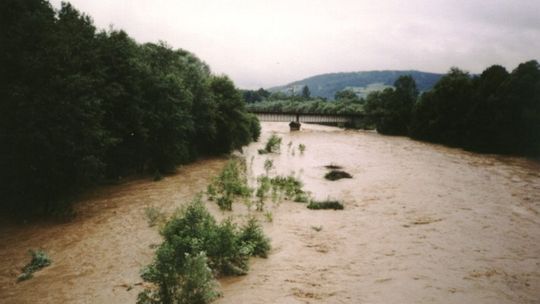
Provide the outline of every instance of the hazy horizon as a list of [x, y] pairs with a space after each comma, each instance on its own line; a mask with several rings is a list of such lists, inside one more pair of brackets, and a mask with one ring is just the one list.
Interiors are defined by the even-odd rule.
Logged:
[[[479, 0], [463, 1], [383, 1], [374, 2], [349, 0], [327, 1], [243, 1], [239, 0], [223, 1], [168, 0], [158, 1], [130, 0], [111, 1], [99, 0], [71, 0], [72, 5], [92, 17], [98, 29], [121, 28], [140, 43], [166, 41], [171, 47], [189, 50], [210, 65], [213, 72], [230, 76], [239, 87], [251, 89], [281, 85], [318, 74], [357, 71], [384, 70], [416, 70], [444, 74], [452, 65], [473, 73], [479, 73], [489, 65], [500, 64], [511, 70], [521, 62], [537, 58], [540, 53], [540, 19], [536, 16], [540, 8], [540, 1], [509, 1], [499, 0], [487, 2]], [[50, 0], [53, 7], [59, 8], [61, 0]]]

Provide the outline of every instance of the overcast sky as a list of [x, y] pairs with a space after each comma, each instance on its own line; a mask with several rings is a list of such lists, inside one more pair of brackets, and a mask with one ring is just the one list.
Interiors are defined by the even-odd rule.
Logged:
[[[413, 69], [432, 72], [445, 72], [453, 65], [474, 73], [478, 73], [491, 64], [501, 64], [511, 71], [518, 63], [531, 59], [540, 59], [540, 0], [326, 0], [75, 0], [70, 2], [78, 9], [90, 15], [98, 28], [107, 29], [111, 25], [115, 28], [124, 30], [139, 42], [155, 42], [163, 40], [173, 47], [189, 50], [209, 64], [213, 72], [228, 74], [240, 88], [271, 87], [318, 74], [334, 72], [394, 69]], [[59, 8], [60, 0], [50, 0], [54, 7]]]

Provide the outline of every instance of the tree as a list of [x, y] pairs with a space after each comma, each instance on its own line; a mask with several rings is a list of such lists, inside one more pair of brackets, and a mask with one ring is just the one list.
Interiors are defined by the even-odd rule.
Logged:
[[0, 194], [3, 198], [0, 207], [26, 216], [30, 214], [64, 212], [74, 195], [105, 178], [116, 178], [137, 172], [170, 172], [178, 165], [192, 160], [201, 154], [223, 153], [239, 147], [258, 137], [260, 126], [256, 117], [247, 113], [236, 89], [230, 80], [219, 81], [211, 75], [209, 67], [192, 54], [183, 50], [174, 50], [165, 44], [138, 44], [122, 31], [97, 32], [90, 17], [77, 11], [71, 4], [64, 3], [56, 13], [47, 1], [39, 0], [7, 0], [0, 3], [0, 136]]
[[453, 145], [462, 145], [464, 137], [466, 133], [465, 115], [470, 108], [473, 90], [472, 81], [468, 73], [454, 67], [446, 75], [441, 78], [431, 91], [423, 94], [413, 110], [413, 123], [411, 126], [411, 135], [415, 138]]
[[310, 91], [308, 86], [306, 85], [305, 85], [302, 90], [302, 98], [305, 99], [310, 99]]
[[349, 89], [345, 89], [335, 93], [335, 97], [334, 95], [335, 100], [341, 100], [354, 101], [358, 101], [359, 99], [357, 95], [353, 90]]
[[396, 135], [407, 135], [411, 120], [412, 109], [418, 95], [418, 91], [414, 79], [409, 75], [405, 76], [400, 76], [394, 83], [394, 89], [388, 88], [380, 92], [370, 93], [367, 98], [365, 110], [368, 115], [373, 121], [376, 127], [377, 131], [383, 134]]

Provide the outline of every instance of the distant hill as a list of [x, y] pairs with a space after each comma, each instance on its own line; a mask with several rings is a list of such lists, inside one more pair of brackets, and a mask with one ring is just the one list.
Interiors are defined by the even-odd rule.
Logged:
[[387, 87], [391, 87], [396, 79], [400, 76], [405, 75], [411, 75], [415, 80], [420, 91], [426, 91], [432, 88], [437, 81], [442, 77], [442, 74], [430, 73], [411, 70], [407, 71], [373, 71], [334, 73], [317, 75], [281, 86], [273, 87], [267, 90], [274, 92], [280, 91], [288, 94], [293, 94], [300, 95], [304, 84], [308, 86], [313, 97], [318, 96], [333, 99], [336, 92], [345, 89], [351, 89], [357, 93], [360, 97], [365, 97], [369, 92], [383, 89]]

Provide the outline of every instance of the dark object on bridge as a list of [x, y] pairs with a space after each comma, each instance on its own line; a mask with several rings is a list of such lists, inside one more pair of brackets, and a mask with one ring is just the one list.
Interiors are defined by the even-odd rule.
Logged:
[[329, 180], [333, 181], [338, 180], [344, 178], [352, 178], [352, 176], [348, 173], [344, 171], [337, 170], [333, 170], [329, 172], [324, 176], [327, 180]]
[[289, 123], [290, 129], [290, 131], [299, 131], [301, 126], [301, 123], [297, 121], [292, 121]]

